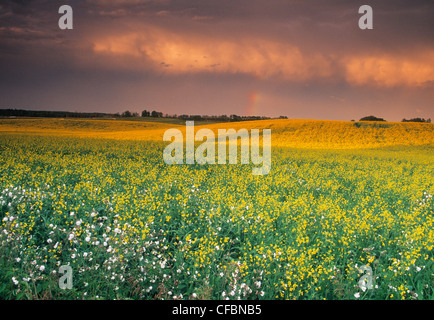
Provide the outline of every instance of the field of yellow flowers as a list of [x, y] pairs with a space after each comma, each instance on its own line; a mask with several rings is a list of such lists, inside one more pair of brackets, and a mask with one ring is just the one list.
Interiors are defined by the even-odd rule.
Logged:
[[[0, 119], [0, 299], [7, 299], [304, 299], [434, 299], [434, 124], [319, 121], [315, 120], [271, 120], [203, 125], [208, 128], [270, 128], [272, 132], [272, 164], [270, 174], [261, 176], [252, 176], [252, 165], [166, 165], [163, 160], [163, 150], [168, 143], [162, 141], [164, 130], [173, 127], [183, 130], [183, 125], [140, 121], [44, 119]], [[68, 264], [73, 270], [72, 289], [59, 289], [60, 267]], [[359, 286], [361, 265], [372, 269], [372, 289]]]

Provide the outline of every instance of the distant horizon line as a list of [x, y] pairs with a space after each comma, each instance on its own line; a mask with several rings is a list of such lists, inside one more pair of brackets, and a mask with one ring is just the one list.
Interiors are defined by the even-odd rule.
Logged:
[[[173, 114], [165, 113], [154, 110], [143, 109], [141, 114], [135, 111], [126, 110], [122, 112], [94, 112], [50, 110], [44, 110], [18, 109], [9, 107], [7, 108], [0, 108], [0, 118], [9, 118], [13, 117], [26, 118], [68, 118], [68, 114], [72, 118], [100, 118], [111, 117], [123, 119], [134, 118], [149, 118], [156, 119], [160, 118], [186, 120], [206, 121], [219, 120], [230, 122], [256, 120], [277, 120], [281, 119], [296, 120], [313, 120], [336, 121], [346, 121], [350, 122], [357, 121], [372, 121], [395, 122], [416, 122], [431, 123], [431, 118], [426, 118], [416, 117], [408, 119], [404, 118], [400, 121], [389, 121], [382, 118], [371, 115], [362, 117], [358, 120], [353, 119], [349, 120], [326, 119], [310, 118], [293, 118], [283, 115], [273, 117], [269, 116], [253, 115], [222, 114], [218, 115], [200, 114]], [[147, 114], [143, 115], [145, 111]]]

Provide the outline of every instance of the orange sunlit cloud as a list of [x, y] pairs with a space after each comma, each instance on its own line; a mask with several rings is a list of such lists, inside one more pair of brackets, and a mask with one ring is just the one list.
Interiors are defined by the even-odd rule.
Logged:
[[405, 86], [426, 86], [434, 81], [434, 52], [421, 57], [417, 56], [404, 58], [390, 55], [386, 56], [356, 56], [344, 53], [335, 54], [331, 57], [320, 53], [303, 53], [299, 47], [286, 43], [257, 38], [247, 37], [237, 41], [229, 39], [207, 38], [203, 36], [179, 34], [156, 28], [147, 27], [146, 32], [130, 32], [125, 34], [108, 36], [104, 38], [93, 40], [93, 49], [96, 54], [117, 59], [125, 66], [125, 60], [130, 62], [135, 68], [139, 66], [174, 74], [197, 73], [225, 73], [234, 74], [238, 73], [251, 75], [260, 78], [276, 78], [297, 81], [321, 79], [329, 80], [343, 78], [350, 84], [355, 86], [370, 85], [382, 87]]
[[225, 39], [208, 39], [202, 36], [180, 35], [153, 28], [152, 32], [147, 33], [129, 33], [124, 35], [110, 36], [94, 42], [93, 49], [95, 53], [102, 54], [123, 59], [135, 59], [134, 64], [150, 61], [154, 69], [164, 68], [166, 72], [177, 74], [188, 73], [216, 72], [221, 73], [236, 73], [249, 74], [259, 78], [279, 77], [284, 79], [299, 80], [306, 80], [314, 78], [323, 78], [332, 76], [333, 70], [327, 58], [321, 54], [303, 54], [297, 46], [261, 39], [247, 37], [237, 41], [233, 41]]
[[376, 86], [390, 87], [399, 86], [425, 86], [434, 81], [434, 52], [421, 57], [417, 56], [410, 58], [402, 58], [391, 56], [384, 56], [378, 57], [374, 56], [362, 57], [355, 57], [349, 58], [346, 62], [346, 78], [348, 82], [357, 85], [366, 85], [370, 84]]

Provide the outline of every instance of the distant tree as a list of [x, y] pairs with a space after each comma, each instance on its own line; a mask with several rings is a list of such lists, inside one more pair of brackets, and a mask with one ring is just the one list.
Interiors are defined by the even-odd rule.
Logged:
[[142, 113], [142, 117], [150, 117], [150, 112], [147, 110], [143, 110]]
[[137, 112], [133, 112], [131, 116], [134, 117], [138, 117], [139, 115], [139, 113]]
[[237, 115], [233, 114], [231, 115], [230, 116], [230, 121], [241, 121], [241, 117]]
[[431, 119], [430, 118], [426, 119], [422, 118], [416, 118], [410, 119], [408, 120], [404, 118], [402, 121], [403, 122], [423, 122], [430, 123], [431, 121]]
[[128, 110], [126, 111], [124, 111], [121, 116], [122, 117], [132, 117], [132, 115], [130, 111]]
[[288, 117], [286, 116], [279, 116], [279, 119], [288, 119]]
[[360, 121], [387, 121], [382, 118], [378, 118], [374, 116], [371, 115], [371, 116], [364, 117], [359, 120]]
[[194, 121], [198, 121], [202, 120], [202, 116], [200, 115], [191, 115], [189, 118]]
[[151, 114], [152, 117], [162, 117], [163, 115], [163, 113], [162, 112], [152, 111]]

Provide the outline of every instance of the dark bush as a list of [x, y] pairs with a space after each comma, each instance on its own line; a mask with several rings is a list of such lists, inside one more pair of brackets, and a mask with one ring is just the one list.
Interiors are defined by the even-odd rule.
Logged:
[[360, 119], [359, 121], [387, 121], [382, 118], [378, 118], [374, 116], [370, 115], [372, 116], [367, 116]]

